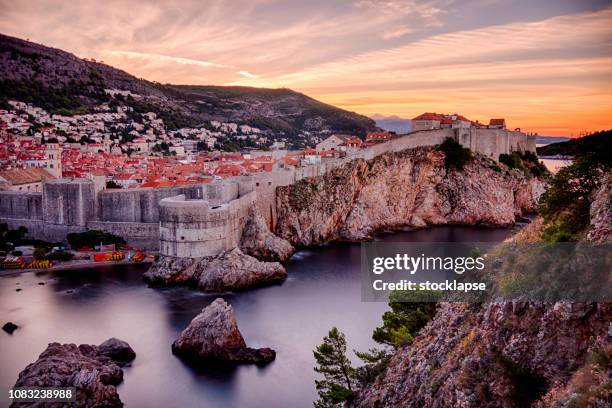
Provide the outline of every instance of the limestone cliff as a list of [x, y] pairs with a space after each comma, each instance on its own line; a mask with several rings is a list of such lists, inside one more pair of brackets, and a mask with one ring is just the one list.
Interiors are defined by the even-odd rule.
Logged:
[[316, 245], [331, 240], [360, 240], [370, 238], [377, 230], [433, 225], [456, 224], [498, 226], [512, 225], [523, 212], [534, 210], [544, 186], [543, 182], [518, 170], [510, 170], [488, 159], [478, 155], [460, 171], [445, 169], [444, 154], [431, 147], [420, 147], [399, 152], [386, 153], [369, 160], [355, 160], [322, 176], [301, 180], [293, 185], [277, 188], [277, 221], [274, 232], [279, 236], [298, 246]]
[[[357, 407], [520, 407], [524, 406], [547, 407], [609, 407], [612, 345], [612, 303], [588, 303], [496, 302], [483, 305], [445, 302], [438, 305], [436, 316], [419, 334], [411, 345], [400, 349], [395, 353], [384, 372], [374, 382], [363, 387], [357, 398], [351, 405]], [[586, 240], [601, 242], [612, 242], [610, 208], [610, 193], [612, 189], [612, 179], [609, 174], [595, 196], [591, 209], [591, 220]], [[542, 219], [538, 219], [514, 237], [512, 242], [531, 242], [537, 240], [544, 226]]]
[[263, 261], [285, 261], [293, 254], [294, 249], [289, 242], [275, 235], [270, 231], [256, 205], [250, 208], [245, 226], [244, 227], [240, 243], [240, 249], [245, 253]]

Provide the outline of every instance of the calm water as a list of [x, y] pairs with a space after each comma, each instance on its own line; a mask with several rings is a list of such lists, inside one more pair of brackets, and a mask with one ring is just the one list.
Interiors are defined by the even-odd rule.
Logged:
[[[311, 407], [315, 396], [312, 351], [332, 326], [337, 326], [347, 335], [348, 349], [365, 350], [374, 345], [371, 339], [372, 330], [381, 323], [381, 315], [386, 309], [385, 303], [361, 303], [360, 297], [359, 263], [360, 244], [331, 244], [317, 249], [299, 251], [286, 265], [290, 277], [282, 285], [238, 293], [222, 294], [234, 307], [240, 329], [249, 347], [273, 347], [277, 352], [276, 361], [265, 367], [245, 366], [224, 369], [214, 368], [194, 370], [173, 356], [170, 347], [177, 335], [201, 309], [215, 299], [216, 295], [204, 294], [184, 288], [150, 289], [143, 284], [141, 277], [145, 266], [114, 267], [56, 272], [31, 273], [0, 278], [0, 323], [12, 321], [21, 326], [12, 336], [0, 331], [0, 406], [7, 406], [6, 389], [14, 384], [20, 371], [43, 351], [49, 342], [98, 344], [112, 336], [128, 341], [138, 355], [132, 366], [125, 369], [124, 381], [119, 387], [120, 398], [129, 407]], [[379, 239], [389, 241], [430, 241], [434, 242], [465, 241], [500, 241], [511, 233], [508, 229], [443, 228], [383, 235]]]

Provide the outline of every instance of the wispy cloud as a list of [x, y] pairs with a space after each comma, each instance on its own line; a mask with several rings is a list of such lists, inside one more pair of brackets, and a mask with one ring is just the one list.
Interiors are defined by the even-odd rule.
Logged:
[[407, 26], [399, 26], [390, 30], [383, 32], [381, 36], [384, 39], [394, 39], [402, 37], [415, 31], [411, 28]]
[[239, 71], [238, 71], [235, 73], [244, 77], [252, 79], [256, 78], [260, 77], [259, 76], [249, 72], [250, 71], [243, 70]]
[[129, 51], [113, 50], [102, 50], [102, 53], [108, 55], [119, 56], [136, 59], [144, 59], [159, 62], [167, 62], [184, 65], [194, 65], [202, 67], [211, 67], [224, 68], [229, 67], [226, 65], [218, 64], [208, 61], [203, 61], [194, 59], [170, 56], [166, 55]]
[[81, 57], [100, 59], [140, 77], [163, 82], [187, 84], [210, 84], [291, 87], [328, 102], [366, 114], [378, 112], [406, 117], [427, 110], [451, 110], [473, 115], [504, 114], [510, 122], [533, 128], [571, 128], [593, 124], [612, 127], [612, 9], [605, 6], [605, 0], [562, 2], [542, 0], [536, 8], [531, 0], [349, 0], [296, 2], [292, 0], [221, 0], [172, 2], [165, 0], [106, 0], [82, 0], [68, 4], [59, 0], [32, 0], [20, 2], [0, 0], [0, 31], [70, 51]]

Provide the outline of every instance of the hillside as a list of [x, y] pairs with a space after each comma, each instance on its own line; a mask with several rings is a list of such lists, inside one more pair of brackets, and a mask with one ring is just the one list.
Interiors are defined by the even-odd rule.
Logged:
[[568, 156], [579, 156], [587, 152], [596, 152], [601, 153], [604, 155], [612, 155], [612, 130], [611, 130], [597, 132], [591, 135], [558, 143], [554, 143], [537, 148], [538, 155], [543, 156], [553, 156], [557, 155]]
[[[86, 112], [97, 104], [114, 101], [131, 106], [137, 111], [153, 111], [163, 118], [170, 129], [185, 126], [195, 126], [207, 120], [217, 120], [251, 125], [271, 132], [272, 136], [283, 135], [294, 137], [302, 131], [327, 131], [348, 132], [362, 135], [376, 128], [375, 122], [367, 117], [331, 106], [289, 89], [264, 89], [241, 87], [164, 85], [138, 78], [123, 71], [93, 60], [85, 60], [67, 52], [0, 34], [0, 101], [4, 106], [8, 97], [37, 105], [53, 113], [71, 114]], [[109, 96], [107, 89], [128, 91], [134, 96]]]

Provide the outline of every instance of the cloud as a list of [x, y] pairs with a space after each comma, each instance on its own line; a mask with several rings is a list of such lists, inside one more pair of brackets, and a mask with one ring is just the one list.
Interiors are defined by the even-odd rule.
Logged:
[[415, 31], [411, 28], [407, 26], [399, 26], [385, 32], [380, 36], [384, 39], [394, 39], [402, 37], [410, 33], [414, 32]]
[[235, 73], [244, 77], [252, 79], [260, 77], [257, 75], [253, 74], [248, 71], [244, 70], [240, 70], [242, 71], [238, 71]]
[[112, 50], [102, 50], [102, 53], [110, 55], [138, 59], [144, 59], [159, 62], [167, 62], [184, 65], [194, 65], [202, 67], [206, 67], [227, 68], [227, 65], [213, 63], [213, 62], [197, 60], [188, 58], [177, 57], [165, 55], [148, 53], [130, 51]]

